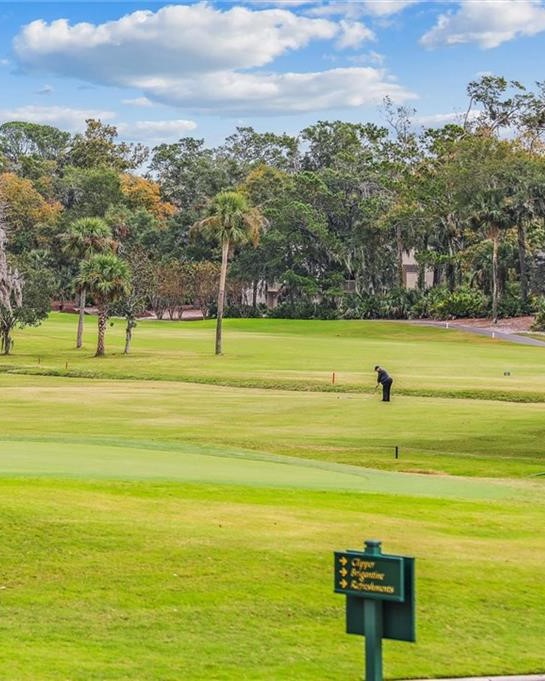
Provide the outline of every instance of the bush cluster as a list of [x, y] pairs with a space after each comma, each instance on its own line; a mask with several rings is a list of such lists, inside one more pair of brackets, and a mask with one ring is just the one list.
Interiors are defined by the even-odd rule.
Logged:
[[545, 332], [545, 298], [540, 298], [536, 303], [536, 313], [534, 321], [531, 327], [531, 330], [536, 331]]
[[[462, 286], [452, 291], [445, 287], [434, 287], [424, 291], [410, 290], [399, 288], [375, 295], [364, 294], [360, 295], [353, 294], [347, 295], [336, 305], [329, 302], [316, 303], [308, 302], [282, 302], [275, 309], [267, 310], [262, 306], [254, 310], [250, 307], [242, 309], [230, 307], [226, 316], [265, 316], [273, 318], [300, 319], [429, 319], [444, 320], [458, 318], [485, 317], [491, 314], [491, 298], [478, 289], [467, 286]], [[509, 284], [503, 293], [499, 307], [499, 317], [518, 316], [536, 311], [536, 303], [535, 298], [525, 305], [522, 300], [518, 284]], [[545, 302], [541, 313], [545, 320]]]

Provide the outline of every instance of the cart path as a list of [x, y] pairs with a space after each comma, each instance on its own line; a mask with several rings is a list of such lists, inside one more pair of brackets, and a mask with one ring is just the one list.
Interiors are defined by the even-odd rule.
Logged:
[[[473, 676], [459, 677], [452, 679], [446, 679], [441, 676], [441, 681], [545, 681], [545, 674], [525, 674], [527, 675], [515, 676]], [[414, 679], [411, 681], [425, 681], [424, 679]], [[432, 680], [425, 680], [430, 681]]]
[[440, 328], [451, 329], [482, 335], [492, 338], [518, 344], [533, 346], [545, 347], [545, 342], [534, 338], [513, 333], [498, 330], [488, 327], [481, 327], [465, 325], [455, 322], [449, 322], [422, 320], [410, 320], [406, 323], [428, 326]]

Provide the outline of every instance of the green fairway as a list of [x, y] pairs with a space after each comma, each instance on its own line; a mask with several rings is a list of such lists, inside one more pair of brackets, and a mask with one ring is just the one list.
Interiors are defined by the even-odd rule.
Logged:
[[[478, 400], [397, 397], [388, 406], [372, 395], [246, 389], [165, 381], [110, 381], [53, 377], [0, 375], [0, 387], [5, 397], [0, 416], [1, 437], [43, 439], [51, 441], [82, 441], [93, 443], [144, 444], [176, 446], [181, 443], [248, 450], [400, 471], [416, 471], [490, 477], [509, 476], [523, 477], [545, 471], [545, 453], [540, 444], [545, 433], [545, 403], [513, 403]], [[399, 448], [399, 460], [394, 457], [396, 444]]]
[[450, 329], [424, 327], [392, 322], [267, 320], [225, 320], [225, 356], [213, 356], [214, 321], [196, 322], [141, 321], [136, 329], [132, 353], [126, 357], [121, 354], [124, 341], [124, 322], [116, 319], [108, 330], [108, 356], [99, 359], [93, 358], [96, 318], [87, 318], [86, 345], [82, 352], [74, 349], [76, 316], [56, 313], [41, 327], [17, 333], [14, 353], [10, 358], [0, 357], [0, 370], [17, 368], [26, 371], [120, 378], [150, 378], [273, 388], [371, 391], [374, 382], [373, 367], [377, 362], [387, 367], [395, 377], [395, 389], [398, 393], [436, 396], [545, 401], [545, 348], [515, 345]]
[[[142, 322], [137, 328], [133, 355], [121, 356], [122, 321], [109, 328], [111, 354], [102, 360], [91, 357], [92, 327], [88, 322], [86, 350], [73, 350], [75, 316], [55, 315], [44, 326], [17, 334], [15, 355], [0, 359], [0, 512], [4, 521], [0, 557], [0, 669], [8, 669], [8, 681], [135, 681], [216, 680], [304, 681], [362, 677], [362, 639], [344, 634], [344, 598], [333, 593], [333, 551], [361, 547], [366, 538], [382, 538], [385, 551], [417, 557], [417, 644], [385, 641], [385, 678], [411, 678], [543, 672], [545, 522], [545, 349], [512, 345], [449, 330], [390, 323], [226, 320], [225, 356], [213, 356], [213, 323]], [[376, 362], [382, 362], [395, 376], [393, 401], [385, 406], [373, 392]]]

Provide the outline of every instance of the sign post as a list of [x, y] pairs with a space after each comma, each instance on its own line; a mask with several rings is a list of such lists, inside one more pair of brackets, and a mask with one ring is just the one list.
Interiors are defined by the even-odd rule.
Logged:
[[365, 644], [365, 680], [382, 681], [383, 677], [382, 658], [382, 607], [381, 602], [369, 599], [364, 599], [364, 620], [365, 624], [364, 628]]
[[351, 550], [343, 552], [335, 552], [334, 592], [346, 595], [346, 632], [365, 636], [365, 681], [383, 681], [382, 650], [382, 639], [387, 638], [415, 642], [414, 587], [414, 558], [382, 554], [380, 541], [366, 539], [363, 552]]

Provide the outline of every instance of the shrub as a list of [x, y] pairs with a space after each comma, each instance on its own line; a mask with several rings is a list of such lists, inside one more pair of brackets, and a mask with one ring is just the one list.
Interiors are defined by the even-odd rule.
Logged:
[[530, 308], [529, 304], [524, 304], [521, 297], [520, 286], [519, 282], [509, 282], [499, 301], [498, 308], [498, 317], [513, 317], [527, 314]]
[[418, 300], [422, 297], [422, 293], [414, 289], [394, 288], [380, 298], [381, 306], [381, 318], [394, 319], [407, 319], [411, 316], [411, 312]]
[[388, 292], [377, 295], [364, 294], [360, 295], [352, 295], [346, 299], [346, 306], [342, 314], [342, 318], [347, 319], [406, 319], [412, 316], [411, 313], [413, 307], [422, 294], [419, 291], [396, 288]]
[[479, 290], [466, 287], [462, 287], [452, 292], [443, 289], [441, 294], [430, 303], [430, 313], [433, 318], [444, 319], [462, 317], [476, 317], [485, 316], [487, 311], [487, 297]]
[[296, 319], [337, 319], [339, 315], [335, 307], [328, 303], [321, 303], [299, 302], [293, 303], [283, 302], [273, 309], [268, 311], [267, 316], [273, 318]]
[[436, 305], [443, 300], [449, 293], [447, 288], [437, 286], [431, 288], [420, 294], [420, 295], [415, 301], [410, 312], [410, 318], [416, 319], [419, 318], [430, 318], [434, 316], [434, 310]]
[[229, 305], [224, 309], [224, 318], [256, 318], [264, 316], [263, 305], [259, 305], [255, 307], [251, 305], [246, 305], [241, 304], [237, 305]]
[[545, 298], [541, 298], [538, 303], [535, 318], [533, 323], [530, 328], [534, 331], [545, 331]]

